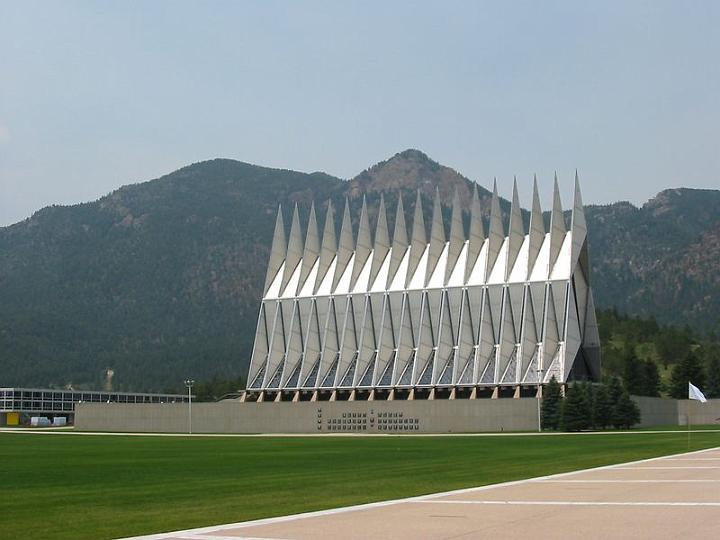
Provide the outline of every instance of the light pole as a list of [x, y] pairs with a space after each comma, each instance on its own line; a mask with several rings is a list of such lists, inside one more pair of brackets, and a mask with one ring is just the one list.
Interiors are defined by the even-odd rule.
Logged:
[[542, 375], [544, 370], [540, 368], [537, 369], [538, 377], [537, 404], [537, 412], [538, 428], [538, 432], [542, 432], [541, 413], [541, 403], [542, 381]]
[[192, 434], [192, 397], [191, 390], [193, 386], [195, 381], [192, 379], [186, 379], [184, 382], [188, 390], [188, 430], [189, 434]]

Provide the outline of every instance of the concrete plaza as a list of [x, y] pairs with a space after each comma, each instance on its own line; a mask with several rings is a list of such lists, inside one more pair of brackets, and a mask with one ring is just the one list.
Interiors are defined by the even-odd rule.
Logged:
[[707, 450], [519, 481], [317, 512], [140, 537], [135, 540], [192, 540], [251, 539], [255, 540], [354, 539], [379, 537], [404, 539], [429, 538], [557, 538], [562, 536], [589, 539], [599, 538], [672, 539], [684, 537], [720, 538], [720, 447]]

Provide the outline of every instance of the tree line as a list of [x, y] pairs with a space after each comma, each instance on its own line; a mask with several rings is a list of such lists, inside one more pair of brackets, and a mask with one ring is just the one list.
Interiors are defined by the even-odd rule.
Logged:
[[604, 429], [611, 427], [618, 429], [628, 429], [640, 422], [640, 410], [618, 377], [611, 378], [607, 384], [592, 384], [585, 382], [577, 382], [569, 385], [563, 397], [561, 384], [553, 377], [543, 389], [541, 420], [543, 429], [563, 431], [578, 431], [590, 429]]
[[621, 377], [625, 387], [631, 395], [658, 397], [665, 396], [680, 399], [687, 398], [687, 386], [688, 380], [700, 387], [708, 398], [720, 398], [720, 342], [715, 334], [704, 336], [687, 327], [661, 326], [654, 318], [644, 319], [622, 315], [613, 309], [597, 312], [602, 348], [602, 368], [604, 377]]

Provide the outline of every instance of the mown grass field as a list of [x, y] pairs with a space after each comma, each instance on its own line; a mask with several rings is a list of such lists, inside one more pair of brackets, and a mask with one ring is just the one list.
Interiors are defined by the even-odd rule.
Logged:
[[[87, 539], [112, 538], [225, 523], [375, 501], [506, 481], [687, 451], [687, 433], [656, 433], [586, 435], [475, 437], [353, 437], [259, 438], [43, 435], [0, 433], [0, 478], [3, 494], [0, 510], [0, 538]], [[720, 432], [692, 432], [690, 450], [720, 446]]]

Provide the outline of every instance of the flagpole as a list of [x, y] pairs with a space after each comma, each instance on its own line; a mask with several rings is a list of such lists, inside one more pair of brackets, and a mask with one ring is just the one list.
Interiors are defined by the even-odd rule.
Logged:
[[688, 452], [690, 449], [690, 425], [691, 421], [690, 414], [690, 409], [692, 406], [692, 399], [688, 399], [687, 420], [687, 448]]

